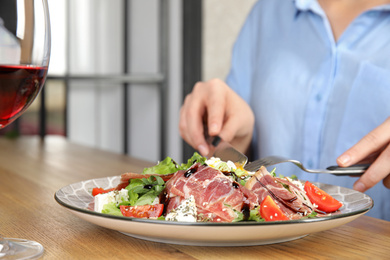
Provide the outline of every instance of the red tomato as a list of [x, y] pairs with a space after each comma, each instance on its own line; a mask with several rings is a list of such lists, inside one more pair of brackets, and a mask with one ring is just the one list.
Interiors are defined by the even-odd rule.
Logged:
[[272, 221], [289, 220], [289, 218], [283, 213], [279, 207], [269, 195], [261, 202], [260, 209], [260, 215], [267, 221]]
[[313, 184], [307, 181], [306, 182], [304, 188], [310, 201], [315, 204], [318, 205], [318, 209], [327, 213], [333, 212], [339, 209], [342, 205], [342, 203], [335, 199], [330, 195]]
[[144, 218], [152, 218], [150, 217], [156, 218], [160, 216], [162, 214], [164, 206], [163, 204], [154, 204], [156, 205], [151, 205], [131, 206], [127, 206], [121, 205], [120, 208], [122, 214], [127, 217]]
[[95, 187], [97, 188], [93, 188], [92, 193], [93, 196], [95, 196], [99, 194], [106, 193], [107, 193], [114, 190], [115, 188], [108, 189], [104, 190], [106, 189]]

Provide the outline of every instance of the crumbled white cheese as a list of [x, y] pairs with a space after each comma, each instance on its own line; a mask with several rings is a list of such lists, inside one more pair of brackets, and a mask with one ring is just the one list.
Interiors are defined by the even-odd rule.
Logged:
[[196, 222], [197, 220], [197, 211], [195, 202], [195, 198], [192, 194], [190, 197], [186, 199], [175, 209], [174, 209], [169, 213], [167, 215], [165, 219], [168, 221], [189, 222]]
[[155, 205], [160, 203], [160, 198], [157, 196], [154, 200], [151, 205]]
[[237, 169], [236, 165], [231, 161], [230, 160], [226, 162], [229, 168], [234, 169], [234, 170]]
[[256, 172], [246, 171], [249, 176], [251, 176], [255, 175]]
[[236, 165], [231, 161], [230, 160], [226, 162], [222, 161], [220, 158], [212, 157], [210, 159], [206, 160], [206, 164], [211, 167], [214, 168], [218, 169], [227, 167], [230, 171], [231, 169], [235, 170], [237, 169]]
[[[237, 167], [237, 165], [233, 162], [229, 160], [225, 162], [226, 161], [222, 161], [220, 158], [214, 157], [212, 157], [204, 162], [211, 167], [217, 169], [221, 171], [234, 171], [239, 170]], [[242, 170], [243, 170], [250, 176], [254, 175], [256, 173], [247, 171], [242, 168], [239, 169]]]
[[99, 194], [95, 196], [94, 205], [94, 211], [99, 212], [101, 213], [105, 204], [111, 203], [113, 202], [117, 204], [115, 205], [119, 205], [119, 203], [126, 201], [129, 199], [128, 190], [124, 189], [118, 191], [115, 190], [107, 193]]
[[206, 164], [211, 167], [215, 168], [221, 161], [220, 159], [215, 157], [211, 157], [211, 158], [205, 161]]

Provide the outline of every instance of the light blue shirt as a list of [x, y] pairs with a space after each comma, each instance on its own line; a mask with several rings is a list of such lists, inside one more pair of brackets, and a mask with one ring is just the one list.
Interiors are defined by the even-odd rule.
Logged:
[[[336, 42], [333, 36], [329, 22], [324, 12], [316, 1], [306, 0], [260, 0], [255, 4], [240, 33], [233, 50], [231, 70], [226, 82], [250, 104], [255, 114], [255, 131], [254, 138], [255, 156], [281, 155], [302, 161], [308, 168], [325, 168], [331, 165], [336, 165], [336, 158], [390, 116], [390, 5], [380, 6], [365, 12], [355, 19]], [[300, 179], [332, 184], [352, 188], [356, 178], [327, 175], [311, 174], [300, 171], [297, 167], [287, 163], [276, 166], [277, 173], [287, 175], [296, 174]], [[374, 207], [367, 215], [390, 220], [390, 192], [381, 182], [365, 193], [374, 199]]]

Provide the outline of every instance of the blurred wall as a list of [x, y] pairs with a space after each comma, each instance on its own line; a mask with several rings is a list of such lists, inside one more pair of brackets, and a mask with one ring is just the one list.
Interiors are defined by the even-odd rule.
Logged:
[[225, 79], [229, 71], [232, 48], [236, 38], [247, 16], [256, 0], [243, 0], [239, 1], [235, 0], [203, 0], [203, 26], [204, 30], [203, 35], [203, 46], [202, 74], [203, 80], [207, 80], [215, 78]]
[[[188, 159], [182, 157], [182, 144], [178, 129], [179, 112], [182, 100], [182, 5], [184, 0], [168, 0], [168, 50], [165, 54], [167, 59], [167, 89], [166, 98], [169, 105], [167, 113], [165, 136], [161, 136], [159, 131], [161, 124], [159, 116], [160, 108], [159, 90], [154, 84], [146, 85], [132, 84], [128, 89], [128, 101], [130, 106], [128, 112], [129, 128], [127, 133], [123, 133], [123, 109], [124, 93], [122, 84], [113, 82], [99, 82], [95, 80], [70, 80], [67, 96], [68, 137], [71, 141], [112, 151], [121, 153], [125, 142], [123, 136], [127, 134], [127, 147], [129, 155], [152, 161], [160, 160], [160, 142], [163, 137], [166, 145], [166, 155], [181, 161]], [[122, 74], [125, 59], [132, 74], [152, 74], [159, 73], [161, 69], [161, 53], [159, 42], [161, 38], [159, 18], [161, 14], [160, 0], [129, 0], [129, 58], [124, 57], [123, 48], [124, 38], [123, 29], [123, 0], [51, 0], [53, 13], [53, 52], [50, 73], [57, 76], [66, 73], [70, 75], [99, 75]], [[203, 33], [202, 60], [203, 80], [214, 78], [226, 78], [230, 65], [230, 58], [233, 44], [254, 0], [203, 0]], [[67, 7], [70, 20], [65, 21], [64, 12]]]
[[[161, 140], [164, 141], [165, 156], [171, 156], [179, 161], [181, 157], [181, 140], [178, 130], [179, 111], [182, 97], [181, 86], [182, 77], [181, 72], [181, 0], [166, 0], [167, 8], [166, 12], [162, 11], [162, 0], [134, 0], [128, 1], [128, 9], [126, 14], [128, 18], [128, 52], [126, 57], [124, 51], [124, 2], [120, 0], [69, 0], [69, 13], [71, 17], [69, 24], [69, 55], [68, 73], [72, 76], [83, 75], [116, 75], [123, 74], [125, 62], [129, 71], [129, 75], [156, 76], [163, 75], [167, 80], [164, 92], [164, 100], [168, 106], [163, 123], [160, 116], [161, 108], [160, 89], [158, 83], [130, 83], [125, 92], [123, 84], [114, 82], [91, 80], [70, 80], [68, 92], [68, 137], [71, 141], [120, 153], [125, 145], [129, 155], [154, 162], [163, 159], [161, 155]], [[163, 31], [160, 18], [165, 13], [167, 27]], [[168, 38], [167, 43], [168, 47], [163, 50], [160, 44], [163, 38]], [[128, 120], [128, 130], [124, 132], [124, 119]], [[160, 127], [165, 126], [164, 136], [161, 136]], [[129, 108], [124, 112], [125, 97]]]

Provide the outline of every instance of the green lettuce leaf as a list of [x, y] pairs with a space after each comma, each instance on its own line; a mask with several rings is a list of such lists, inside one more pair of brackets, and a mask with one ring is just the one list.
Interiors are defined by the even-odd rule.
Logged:
[[203, 165], [207, 159], [196, 152], [195, 152], [191, 158], [189, 159], [188, 159], [187, 163], [184, 163], [179, 166], [180, 170], [185, 170], [192, 166], [195, 162], [202, 163]]
[[[261, 217], [258, 206], [257, 208], [256, 206], [254, 209], [250, 210], [248, 219], [246, 220], [249, 221], [264, 222], [265, 220]], [[235, 222], [244, 221], [244, 214], [241, 212], [234, 210], [236, 214], [236, 218], [232, 221]]]
[[144, 194], [136, 201], [134, 205], [136, 206], [141, 205], [148, 205], [153, 204], [154, 201], [159, 194], [157, 194], [153, 191], [151, 191]]
[[178, 170], [178, 166], [177, 164], [172, 158], [168, 157], [156, 165], [152, 167], [146, 168], [143, 170], [143, 174], [151, 174], [151, 175], [155, 174], [164, 175], [177, 172]]
[[112, 203], [108, 203], [104, 205], [103, 206], [102, 213], [107, 214], [118, 216], [123, 216], [120, 210], [116, 205], [114, 202], [110, 202]]
[[129, 204], [133, 206], [137, 205], [141, 205], [152, 204], [154, 200], [158, 197], [165, 187], [165, 182], [161, 177], [157, 176], [150, 176], [149, 178], [137, 179], [132, 179], [129, 184], [126, 188], [129, 192], [128, 191], [129, 197]]
[[250, 210], [250, 214], [248, 220], [251, 221], [262, 222], [266, 221], [261, 217], [259, 210], [259, 208], [257, 207], [253, 208], [255, 209]]
[[147, 168], [144, 169], [142, 173], [144, 174], [157, 175], [165, 175], [177, 172], [179, 170], [186, 170], [196, 162], [204, 163], [206, 160], [206, 158], [201, 156], [196, 152], [195, 152], [192, 157], [188, 159], [187, 163], [183, 163], [180, 165], [175, 162], [171, 157], [167, 157], [162, 161], [160, 161], [157, 165]]

